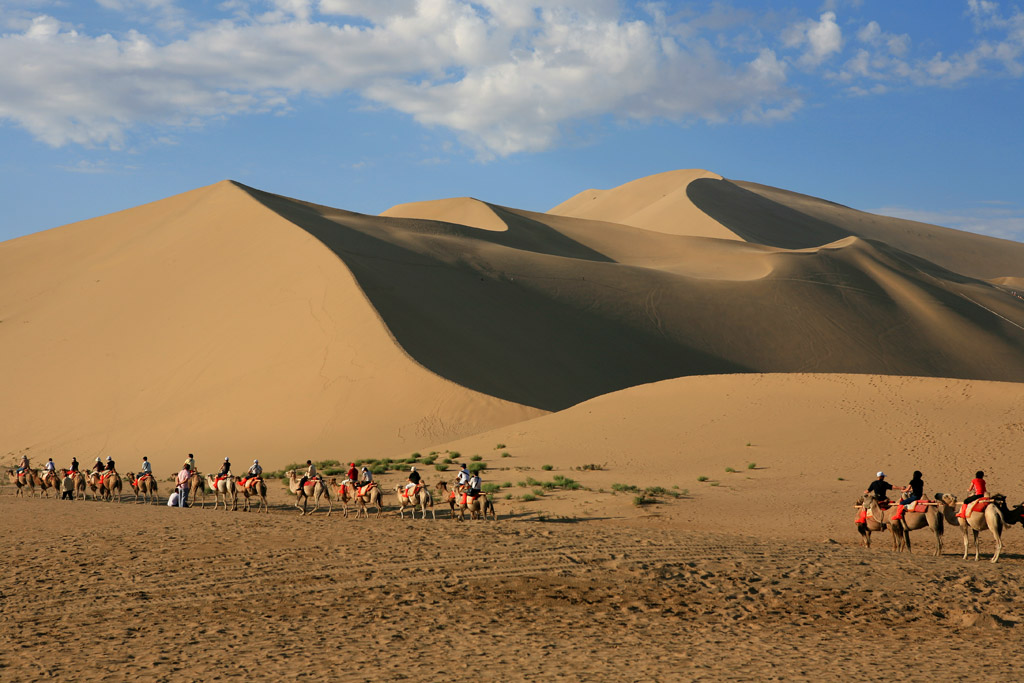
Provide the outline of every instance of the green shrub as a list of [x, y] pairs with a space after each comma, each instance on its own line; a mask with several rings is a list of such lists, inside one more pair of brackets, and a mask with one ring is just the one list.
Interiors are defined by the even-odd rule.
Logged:
[[618, 492], [638, 492], [639, 490], [637, 486], [629, 485], [618, 483], [612, 483], [612, 490]]
[[481, 490], [485, 493], [489, 494], [493, 494], [499, 492], [503, 486], [493, 483], [487, 483], [483, 485]]
[[430, 455], [422, 460], [422, 464], [427, 465], [427, 466], [432, 465], [436, 461], [437, 457], [436, 455]]
[[531, 502], [537, 500], [537, 496], [536, 496], [532, 494], [528, 493], [521, 496], [521, 500], [525, 502]]
[[642, 495], [634, 496], [633, 503], [636, 506], [642, 506], [647, 505], [654, 502], [653, 500]]
[[730, 473], [735, 473], [736, 471], [734, 468], [730, 467], [726, 467], [725, 470], [725, 472]]
[[700, 482], [703, 482], [708, 481], [708, 477], [706, 476], [701, 475], [696, 479]]
[[506, 446], [504, 443], [500, 443], [495, 446], [495, 450], [501, 450], [507, 447]]
[[507, 458], [511, 457], [511, 454], [508, 452], [503, 452], [501, 455], [502, 458]]
[[757, 468], [756, 463], [752, 462], [751, 462], [747, 464], [747, 469], [749, 470], [753, 470]]
[[578, 469], [586, 471], [591, 470], [597, 471], [598, 470], [604, 470], [604, 466], [597, 464], [586, 464], [579, 467]]
[[477, 454], [471, 457], [471, 461], [474, 462], [478, 462], [482, 460], [482, 456], [481, 456]]
[[567, 490], [576, 490], [581, 488], [581, 484], [569, 478], [560, 475], [556, 475], [553, 482], [555, 486], [557, 486]]
[[541, 467], [542, 470], [547, 471], [551, 471], [553, 468], [553, 466], [549, 464], [546, 464]]
[[449, 466], [446, 464], [440, 463], [434, 465], [435, 469], [442, 472], [448, 470]]
[[468, 470], [473, 474], [477, 474], [487, 468], [487, 464], [483, 462], [471, 462], [468, 467]]

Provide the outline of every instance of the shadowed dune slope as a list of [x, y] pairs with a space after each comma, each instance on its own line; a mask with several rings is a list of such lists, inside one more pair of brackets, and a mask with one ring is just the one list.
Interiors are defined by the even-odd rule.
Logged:
[[305, 459], [348, 458], [421, 447], [436, 441], [534, 417], [541, 412], [475, 393], [424, 370], [398, 347], [343, 264], [320, 243], [228, 181], [133, 209], [0, 244], [0, 382], [5, 388], [0, 401], [0, 441], [5, 453], [27, 449], [37, 462], [51, 456], [64, 465], [73, 454], [82, 460], [113, 454], [122, 471], [133, 468], [145, 453], [161, 473], [180, 464], [186, 452], [195, 452], [202, 470], [214, 469], [224, 455], [245, 468], [257, 456], [269, 469]]
[[345, 262], [402, 347], [421, 364], [460, 385], [519, 403], [556, 411], [598, 395], [642, 383], [686, 375], [753, 371], [874, 373], [1024, 381], [1024, 308], [1021, 301], [988, 283], [963, 277], [886, 245], [851, 237], [817, 249], [788, 251], [740, 242], [664, 234], [630, 227], [490, 206], [508, 228], [497, 232], [431, 220], [365, 216], [250, 190], [254, 197], [320, 239]]
[[982, 279], [1024, 275], [1024, 244], [917, 222], [871, 214], [813, 197], [753, 183], [701, 177], [686, 185], [686, 194], [697, 207], [747, 241], [790, 249], [817, 247], [852, 235], [885, 243], [933, 262], [955, 272]]

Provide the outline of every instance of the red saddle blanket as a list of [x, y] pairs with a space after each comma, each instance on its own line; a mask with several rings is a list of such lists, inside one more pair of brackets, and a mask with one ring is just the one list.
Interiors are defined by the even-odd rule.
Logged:
[[403, 498], [409, 498], [418, 495], [419, 491], [423, 488], [423, 484], [417, 484], [414, 488], [410, 489], [402, 489], [401, 494]]
[[925, 500], [919, 500], [913, 502], [906, 506], [904, 506], [902, 510], [898, 510], [896, 515], [893, 516], [892, 520], [899, 520], [903, 519], [903, 515], [907, 513], [923, 513], [927, 512], [929, 505], [929, 501]]
[[356, 489], [357, 495], [361, 497], [368, 494], [368, 493], [375, 485], [374, 483], [370, 483], [359, 487]]
[[133, 485], [137, 487], [139, 484], [151, 476], [150, 474], [143, 474], [136, 479], [134, 480]]
[[109, 477], [115, 473], [112, 471], [108, 471], [103, 473], [100, 475], [100, 482], [101, 484], [106, 482]]
[[991, 499], [983, 498], [972, 502], [962, 504], [961, 509], [956, 515], [956, 517], [965, 518], [975, 512], [983, 512], [988, 506], [992, 502]]
[[462, 500], [462, 505], [467, 505], [471, 502], [476, 501], [480, 496], [469, 496], [468, 493], [463, 493]]

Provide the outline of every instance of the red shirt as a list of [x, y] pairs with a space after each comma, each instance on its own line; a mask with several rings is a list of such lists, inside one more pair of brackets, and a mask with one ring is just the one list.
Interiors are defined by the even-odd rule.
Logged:
[[986, 492], [986, 484], [984, 479], [976, 478], [971, 481], [970, 488], [976, 495], [981, 496], [985, 496]]

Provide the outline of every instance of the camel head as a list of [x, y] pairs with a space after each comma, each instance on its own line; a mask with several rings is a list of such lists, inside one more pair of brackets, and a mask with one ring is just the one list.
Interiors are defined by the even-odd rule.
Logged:
[[950, 494], [946, 494], [938, 492], [934, 494], [934, 499], [943, 503], [945, 506], [950, 507], [957, 505], [958, 499], [956, 495]]

